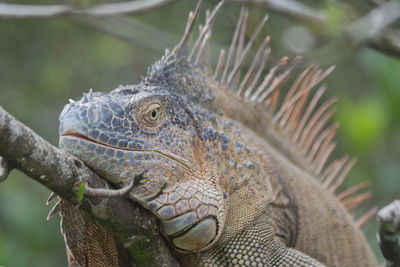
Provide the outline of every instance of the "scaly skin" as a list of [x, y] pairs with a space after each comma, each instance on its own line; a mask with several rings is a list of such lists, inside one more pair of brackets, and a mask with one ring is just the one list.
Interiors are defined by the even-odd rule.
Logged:
[[70, 152], [82, 159], [87, 165], [113, 184], [123, 186], [130, 179], [143, 172], [145, 180], [131, 192], [131, 197], [159, 218], [161, 231], [172, 246], [182, 266], [378, 266], [362, 234], [340, 202], [329, 192], [308, 172], [277, 150], [275, 142], [259, 132], [253, 124], [267, 123], [267, 127], [275, 127], [262, 119], [265, 115], [250, 106], [244, 113], [253, 115], [252, 121], [244, 120], [233, 111], [232, 103], [245, 104], [224, 85], [212, 80], [207, 74], [187, 60], [167, 51], [165, 56], [150, 69], [146, 78], [138, 85], [120, 87], [109, 93], [90, 93], [77, 102], [67, 105], [60, 116], [60, 148]]

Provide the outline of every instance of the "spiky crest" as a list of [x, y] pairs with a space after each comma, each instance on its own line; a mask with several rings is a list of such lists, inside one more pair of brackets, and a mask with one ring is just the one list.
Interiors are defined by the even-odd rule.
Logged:
[[[320, 105], [320, 100], [327, 87], [322, 84], [316, 92], [312, 93], [313, 89], [334, 70], [334, 65], [324, 70], [311, 63], [295, 80], [290, 87], [281, 104], [279, 104], [279, 95], [301, 60], [298, 56], [288, 64], [288, 58], [284, 57], [267, 72], [262, 79], [266, 63], [271, 50], [269, 46], [270, 36], [266, 36], [256, 53], [244, 75], [240, 78], [246, 58], [254, 42], [268, 19], [266, 15], [255, 29], [245, 46], [245, 40], [248, 12], [248, 7], [244, 4], [241, 10], [229, 49], [227, 54], [224, 49], [220, 50], [219, 56], [215, 70], [211, 73], [211, 64], [209, 58], [210, 47], [209, 42], [214, 21], [224, 1], [219, 2], [212, 12], [207, 11], [204, 26], [200, 26], [200, 33], [191, 50], [189, 50], [190, 41], [196, 18], [198, 17], [202, 0], [199, 0], [194, 13], [190, 12], [184, 35], [173, 51], [174, 55], [178, 58], [183, 57], [200, 68], [217, 81], [234, 91], [244, 102], [249, 102], [261, 106], [270, 117], [273, 124], [283, 133], [281, 138], [286, 138], [287, 143], [294, 147], [294, 153], [305, 160], [306, 166], [301, 166], [319, 180], [323, 187], [335, 194], [357, 160], [346, 155], [341, 158], [333, 160], [329, 165], [327, 163], [336, 145], [334, 138], [338, 128], [337, 122], [327, 126], [335, 110], [330, 107], [337, 99], [333, 97]], [[369, 184], [361, 183], [339, 193], [337, 197], [344, 205], [350, 211], [370, 197], [370, 192], [359, 193]], [[376, 210], [372, 209], [357, 221], [359, 226], [364, 225], [368, 219], [372, 217]], [[281, 70], [284, 65], [288, 65], [285, 70]]]

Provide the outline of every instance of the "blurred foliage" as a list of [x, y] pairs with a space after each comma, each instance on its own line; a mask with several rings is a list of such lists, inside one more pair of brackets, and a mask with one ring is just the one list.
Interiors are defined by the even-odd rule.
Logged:
[[345, 28], [346, 24], [348, 24], [350, 20], [351, 14], [344, 3], [338, 1], [332, 0], [327, 0], [329, 1], [325, 1], [325, 5], [323, 9], [327, 17], [327, 23], [330, 34], [335, 35], [339, 34]]
[[361, 99], [358, 103], [354, 103], [344, 97], [340, 106], [338, 107], [339, 111], [337, 117], [341, 124], [342, 128], [341, 129], [343, 133], [347, 138], [346, 142], [350, 143], [349, 146], [354, 151], [348, 151], [359, 154], [365, 152], [374, 148], [376, 144], [383, 136], [387, 126], [388, 116], [389, 115], [385, 109], [384, 103], [376, 99], [367, 98]]
[[[58, 134], [58, 115], [69, 98], [79, 98], [81, 94], [91, 88], [95, 91], [108, 91], [122, 84], [137, 83], [149, 65], [162, 55], [164, 51], [154, 51], [142, 43], [163, 42], [155, 36], [138, 44], [124, 42], [102, 33], [73, 18], [54, 18], [39, 20], [0, 20], [0, 105], [51, 143], [57, 146]], [[337, 154], [349, 153], [358, 158], [358, 163], [350, 174], [345, 186], [367, 179], [372, 181], [373, 197], [361, 210], [374, 206], [382, 207], [400, 194], [400, 61], [365, 48], [343, 55], [341, 46], [325, 55], [320, 53], [313, 61], [336, 64], [336, 70], [326, 81], [329, 87], [326, 97], [339, 95], [336, 118], [340, 123]], [[44, 205], [50, 191], [15, 170], [6, 181], [0, 184], [0, 265], [11, 266], [66, 266], [66, 258], [62, 236], [59, 230], [59, 220], [57, 216], [48, 222], [44, 219], [51, 208]], [[267, 29], [272, 38], [273, 55], [270, 63], [286, 55], [292, 56], [301, 50], [305, 58], [313, 58], [314, 50], [322, 48], [331, 41], [327, 36], [322, 37], [310, 32], [299, 37], [299, 29], [290, 30], [298, 25], [296, 22], [272, 13]], [[141, 22], [176, 37], [183, 32], [188, 12], [194, 7], [194, 1], [181, 1], [171, 6], [132, 17]], [[212, 43], [228, 47], [239, 9], [239, 4], [227, 4], [217, 20]], [[306, 1], [328, 11], [331, 30], [342, 28], [351, 15], [343, 9], [344, 3], [336, 1], [310, 1]], [[375, 238], [376, 223], [374, 219], [366, 228], [367, 237], [375, 251], [379, 255]], [[253, 27], [267, 10], [252, 7], [249, 25]], [[307, 43], [306, 49], [294, 50], [302, 36], [314, 39]], [[208, 1], [205, 6], [212, 7], [214, 2]], [[27, 0], [19, 0], [14, 2], [31, 2]], [[218, 50], [213, 48], [213, 55], [217, 54]]]

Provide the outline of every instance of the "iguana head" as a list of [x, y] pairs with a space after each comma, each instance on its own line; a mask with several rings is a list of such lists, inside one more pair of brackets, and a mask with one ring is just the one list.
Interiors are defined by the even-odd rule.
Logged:
[[[143, 172], [143, 180], [131, 193], [146, 208], [151, 210], [161, 221], [162, 231], [177, 249], [183, 251], [199, 251], [214, 243], [221, 231], [224, 218], [224, 199], [217, 180], [214, 159], [204, 142], [204, 130], [198, 116], [207, 116], [198, 101], [195, 105], [191, 98], [202, 98], [199, 87], [204, 87], [203, 76], [199, 76], [190, 69], [189, 63], [178, 59], [168, 51], [166, 56], [152, 67], [148, 75], [139, 85], [123, 86], [108, 93], [87, 93], [78, 101], [72, 101], [65, 107], [60, 116], [60, 148], [73, 154], [81, 159], [96, 172], [115, 185], [122, 186]], [[182, 94], [190, 88], [198, 88], [199, 94], [194, 89], [192, 97]], [[208, 91], [202, 88], [203, 93]]]

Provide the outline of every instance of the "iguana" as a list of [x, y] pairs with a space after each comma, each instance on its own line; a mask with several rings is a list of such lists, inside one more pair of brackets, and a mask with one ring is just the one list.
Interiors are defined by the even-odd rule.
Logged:
[[[318, 104], [326, 88], [322, 85], [314, 94], [313, 90], [334, 68], [323, 70], [315, 65], [309, 66], [297, 76], [292, 75], [299, 62], [298, 57], [289, 63], [286, 57], [264, 73], [267, 59], [270, 53], [269, 36], [265, 37], [248, 68], [243, 67], [252, 45], [267, 19], [263, 19], [245, 44], [248, 9], [244, 6], [240, 13], [229, 51], [221, 50], [216, 67], [212, 70], [210, 62], [209, 42], [214, 21], [222, 5], [221, 1], [212, 12], [207, 12], [205, 22], [192, 49], [189, 45], [195, 21], [200, 11], [200, 0], [194, 12], [190, 13], [184, 34], [179, 44], [149, 68], [147, 74], [138, 85], [121, 86], [109, 93], [89, 93], [65, 106], [60, 116], [60, 148], [75, 155], [112, 184], [120, 188], [140, 174], [142, 179], [128, 196], [158, 217], [161, 231], [182, 266], [374, 266], [378, 265], [357, 223], [348, 212], [366, 198], [366, 193], [352, 194], [363, 186], [355, 186], [335, 195], [355, 161], [346, 156], [327, 163], [335, 147], [334, 137], [338, 124], [326, 125], [333, 113], [331, 106], [335, 99]], [[70, 203], [61, 201], [62, 228], [66, 243], [70, 266], [131, 266], [131, 260], [117, 240], [109, 233], [83, 214], [71, 215]], [[284, 98], [279, 95], [290, 84]]]

